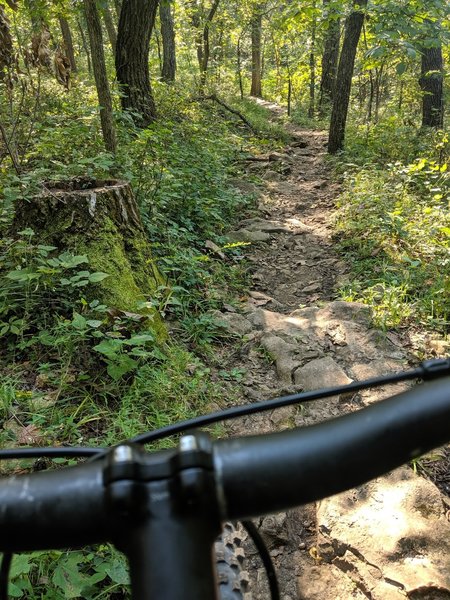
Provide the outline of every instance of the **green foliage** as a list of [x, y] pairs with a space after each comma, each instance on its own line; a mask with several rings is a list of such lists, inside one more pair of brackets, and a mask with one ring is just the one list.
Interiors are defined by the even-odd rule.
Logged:
[[49, 553], [37, 552], [26, 554], [15, 555], [11, 567], [9, 589], [9, 596], [13, 598], [40, 598], [44, 600], [57, 600], [79, 598], [85, 600], [91, 600], [109, 597], [113, 594], [118, 594], [122, 597], [127, 591], [129, 584], [128, 570], [125, 557], [109, 546], [101, 546], [94, 551], [84, 552], [77, 551], [67, 552], [53, 551]]
[[[450, 180], [448, 172], [448, 142], [445, 136], [437, 135], [434, 147], [427, 157], [418, 158], [408, 164], [398, 161], [382, 166], [366, 163], [362, 169], [346, 162], [348, 171], [345, 175], [345, 190], [340, 199], [338, 226], [341, 247], [354, 265], [355, 278], [344, 290], [344, 297], [350, 300], [361, 300], [373, 305], [378, 323], [384, 327], [396, 326], [412, 321], [444, 331], [450, 319], [450, 262], [449, 258], [450, 240], [450, 218], [448, 207], [450, 192]], [[385, 153], [392, 154], [392, 148], [385, 147]], [[346, 160], [351, 157], [347, 151]]]

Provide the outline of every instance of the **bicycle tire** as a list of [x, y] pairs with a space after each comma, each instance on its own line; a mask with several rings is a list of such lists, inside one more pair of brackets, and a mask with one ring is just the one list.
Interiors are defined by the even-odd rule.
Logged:
[[218, 582], [219, 596], [220, 600], [252, 600], [252, 596], [249, 590], [249, 577], [245, 567], [246, 558], [243, 545], [244, 535], [240, 530], [230, 523], [225, 523], [222, 534], [215, 544], [216, 568]]

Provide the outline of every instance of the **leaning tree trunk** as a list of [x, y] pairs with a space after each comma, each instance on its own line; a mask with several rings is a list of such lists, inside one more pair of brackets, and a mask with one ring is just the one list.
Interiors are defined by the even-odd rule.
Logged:
[[77, 72], [77, 65], [76, 65], [74, 49], [72, 36], [69, 24], [66, 18], [62, 16], [59, 16], [59, 20], [62, 36], [63, 36], [65, 53], [70, 63], [70, 68], [73, 73]]
[[105, 146], [108, 151], [114, 153], [116, 152], [116, 135], [113, 114], [112, 99], [111, 97], [105, 62], [101, 24], [95, 1], [96, 0], [84, 0], [85, 14], [91, 49], [91, 56], [98, 97], [100, 108], [100, 118]]
[[161, 0], [159, 10], [163, 52], [163, 57], [161, 73], [163, 81], [169, 83], [175, 81], [176, 67], [176, 49], [175, 42], [174, 19], [170, 0]]
[[262, 98], [262, 88], [261, 77], [262, 65], [261, 54], [262, 42], [261, 44], [262, 36], [262, 21], [261, 6], [257, 5], [252, 18], [251, 31], [252, 55], [252, 67], [251, 74], [252, 74], [250, 95], [255, 97]]
[[443, 87], [443, 63], [442, 48], [439, 44], [439, 46], [427, 48], [422, 48], [420, 87], [423, 93], [422, 106], [422, 127], [426, 127], [443, 128], [444, 112]]
[[156, 119], [156, 108], [151, 88], [148, 62], [149, 54], [149, 43], [155, 20], [158, 0], [123, 0], [120, 16], [115, 59], [117, 78], [122, 90], [121, 102], [123, 110], [129, 110], [133, 112], [136, 125], [145, 127]]
[[113, 52], [114, 54], [116, 50], [117, 40], [117, 34], [116, 29], [111, 11], [109, 6], [105, 3], [101, 10], [103, 18], [104, 23]]
[[[319, 107], [321, 109], [332, 101], [336, 82], [336, 78], [339, 54], [340, 38], [340, 18], [330, 19], [325, 36], [323, 53], [322, 58], [322, 69], [320, 89], [320, 94]], [[330, 2], [330, 0], [324, 0], [324, 12]]]
[[367, 0], [356, 0], [353, 12], [349, 16], [346, 21], [345, 34], [338, 68], [336, 89], [333, 103], [329, 133], [328, 152], [332, 154], [335, 153], [343, 148], [345, 133], [345, 128], [347, 117], [356, 52], [364, 20], [364, 12], [359, 9], [364, 9], [367, 5]]
[[[139, 313], [142, 302], [147, 302], [163, 282], [151, 253], [151, 249], [142, 224], [138, 208], [130, 184], [119, 181], [99, 181], [87, 178], [79, 178], [72, 181], [48, 184], [43, 194], [34, 198], [17, 202], [12, 229], [13, 234], [26, 228], [32, 228], [38, 242], [56, 247], [56, 253], [67, 251], [88, 257], [90, 272], [106, 272], [110, 277], [95, 284], [95, 298], [112, 308]], [[162, 333], [164, 328], [157, 314], [153, 316], [152, 325]]]

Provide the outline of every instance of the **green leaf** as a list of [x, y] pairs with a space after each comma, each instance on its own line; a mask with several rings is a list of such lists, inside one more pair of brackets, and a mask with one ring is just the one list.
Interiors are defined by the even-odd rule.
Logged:
[[31, 568], [34, 566], [29, 555], [23, 554], [14, 554], [14, 556], [11, 567], [10, 572], [10, 578], [13, 579], [17, 577], [22, 574], [26, 574], [30, 572]]
[[123, 343], [130, 346], [137, 346], [144, 345], [148, 342], [150, 341], [154, 341], [154, 336], [150, 334], [141, 334], [139, 335], [134, 335], [129, 339], [124, 341]]
[[89, 275], [89, 281], [92, 283], [97, 283], [104, 280], [106, 278], [110, 276], [109, 274], [101, 272], [94, 272]]
[[407, 69], [407, 67], [406, 63], [402, 62], [396, 65], [396, 69], [397, 75], [402, 76], [400, 75], [404, 74]]
[[93, 319], [91, 320], [87, 320], [86, 322], [88, 326], [96, 329], [102, 325], [102, 321], [98, 320], [93, 320]]
[[88, 583], [88, 578], [79, 571], [80, 554], [77, 553], [73, 555], [69, 554], [67, 557], [60, 559], [55, 569], [52, 579], [53, 584], [61, 589], [64, 593], [64, 598], [68, 599], [73, 598], [78, 598], [82, 595], [82, 591]]
[[107, 368], [108, 374], [116, 381], [121, 378], [125, 374], [135, 370], [139, 366], [138, 362], [126, 355], [121, 355], [119, 362], [110, 363]]
[[80, 314], [75, 312], [74, 317], [72, 321], [72, 325], [75, 329], [82, 330], [86, 329], [87, 320], [81, 315]]
[[126, 561], [123, 557], [115, 556], [111, 562], [108, 561], [108, 564], [104, 567], [106, 574], [111, 578], [112, 582], [121, 585], [125, 585], [129, 584], [129, 576]]
[[92, 349], [108, 357], [116, 356], [122, 345], [122, 341], [115, 339], [106, 339], [101, 342]]

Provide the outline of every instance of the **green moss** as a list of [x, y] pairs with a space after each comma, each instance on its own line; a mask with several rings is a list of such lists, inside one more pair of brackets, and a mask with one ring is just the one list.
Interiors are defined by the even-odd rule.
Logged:
[[39, 241], [56, 246], [59, 251], [67, 251], [88, 256], [90, 270], [105, 272], [110, 276], [94, 286], [91, 294], [102, 303], [121, 310], [149, 315], [150, 328], [157, 333], [160, 338], [165, 337], [165, 327], [159, 314], [153, 309], [140, 309], [139, 305], [152, 299], [160, 285], [165, 283], [154, 262], [148, 240], [143, 229], [131, 189], [127, 184], [119, 182], [115, 185], [93, 189], [63, 192], [59, 191], [36, 198], [30, 202], [17, 202], [13, 229], [17, 231], [30, 226], [35, 232]]

